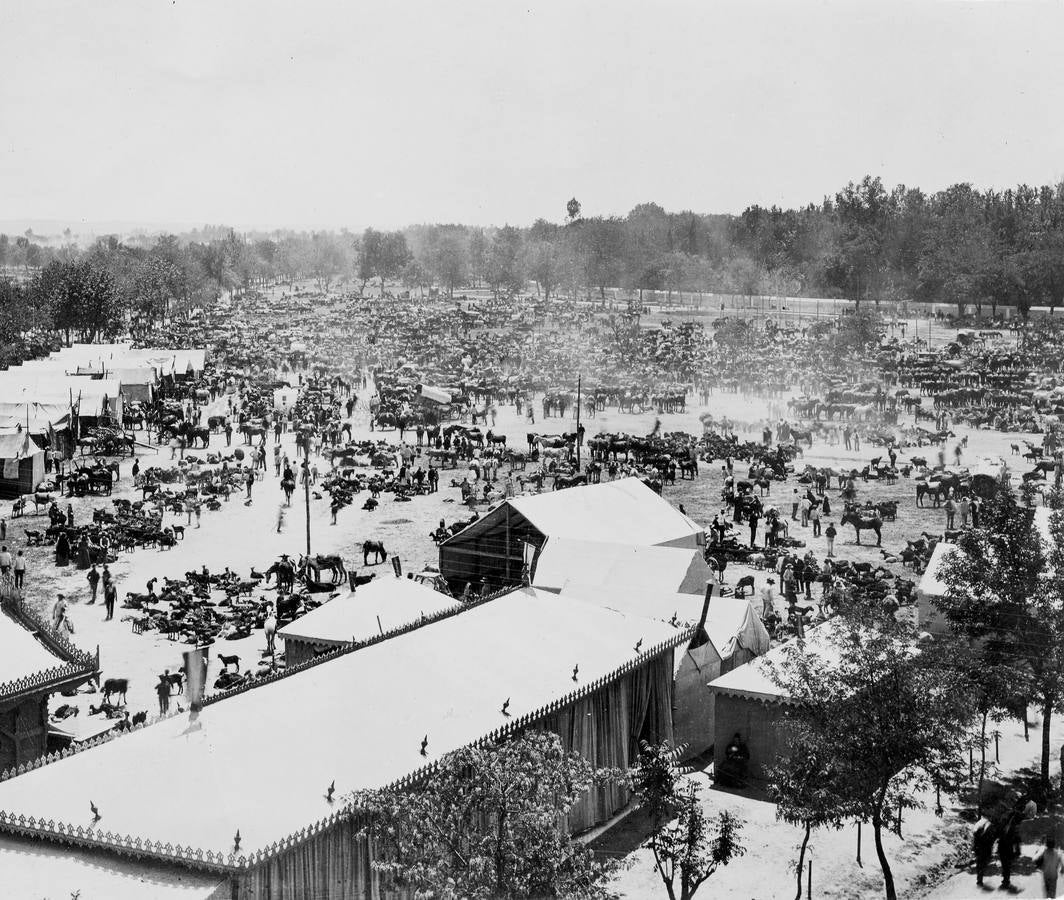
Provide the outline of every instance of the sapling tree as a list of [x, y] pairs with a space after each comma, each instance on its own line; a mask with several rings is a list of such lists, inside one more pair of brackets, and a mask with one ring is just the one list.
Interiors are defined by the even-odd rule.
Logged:
[[[1002, 692], [995, 685], [1004, 685], [1007, 693], [1019, 691], [1038, 702], [1042, 715], [1042, 744], [1041, 775], [1043, 790], [1049, 790], [1050, 732], [1053, 711], [1064, 706], [1064, 592], [1058, 578], [1048, 576], [1048, 565], [1063, 562], [1059, 513], [1051, 518], [1052, 541], [1048, 548], [1033, 525], [1034, 510], [1020, 505], [1008, 483], [1002, 478], [993, 497], [984, 509], [979, 528], [964, 529], [957, 542], [957, 550], [946, 557], [941, 577], [948, 589], [937, 602], [955, 634], [974, 649], [958, 658], [973, 660], [968, 676], [991, 698]], [[1018, 704], [1025, 716], [1026, 702]]]
[[882, 841], [884, 829], [896, 825], [903, 810], [918, 805], [917, 794], [937, 784], [952, 783], [964, 757], [963, 733], [971, 720], [970, 687], [963, 674], [947, 664], [935, 643], [918, 642], [915, 628], [888, 615], [853, 617], [842, 615], [818, 633], [817, 641], [796, 641], [786, 647], [783, 660], [772, 673], [788, 700], [783, 709], [786, 747], [771, 778], [771, 792], [783, 806], [781, 817], [830, 825], [851, 817], [871, 824], [887, 900], [897, 900], [893, 876]]
[[683, 785], [674, 765], [669, 745], [652, 746], [643, 744], [638, 767], [632, 773], [633, 786], [650, 820], [651, 833], [646, 843], [653, 855], [655, 866], [670, 900], [691, 900], [702, 885], [721, 867], [741, 856], [745, 851], [740, 842], [742, 822], [729, 811], [722, 809], [712, 821], [706, 814], [693, 783]]

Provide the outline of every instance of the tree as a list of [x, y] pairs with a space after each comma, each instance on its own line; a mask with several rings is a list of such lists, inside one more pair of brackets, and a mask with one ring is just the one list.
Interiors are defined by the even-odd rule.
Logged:
[[858, 811], [849, 805], [844, 797], [840, 798], [834, 788], [833, 772], [827, 769], [816, 753], [818, 748], [791, 745], [791, 752], [783, 763], [772, 770], [770, 777], [772, 799], [776, 804], [776, 818], [803, 829], [803, 836], [795, 868], [797, 888], [795, 900], [802, 900], [802, 879], [806, 854], [812, 830], [818, 828], [840, 829], [847, 818], [853, 817]]
[[88, 259], [69, 262], [54, 261], [39, 272], [34, 280], [32, 289], [35, 303], [50, 310], [51, 324], [54, 329], [63, 333], [69, 345], [72, 332], [77, 332], [83, 341], [92, 342], [100, 335], [116, 330], [123, 319], [124, 312], [117, 293], [113, 276], [98, 264]]
[[310, 270], [320, 291], [327, 292], [333, 281], [347, 272], [349, 263], [346, 246], [335, 234], [322, 232], [312, 235], [310, 254]]
[[487, 281], [496, 296], [504, 292], [515, 293], [524, 286], [524, 275], [522, 269], [522, 237], [520, 231], [512, 226], [506, 225], [496, 231], [491, 241], [485, 271]]
[[877, 311], [865, 308], [856, 310], [854, 314], [841, 317], [838, 322], [838, 332], [835, 338], [835, 346], [840, 353], [860, 352], [870, 345], [874, 346], [879, 343], [882, 325], [881, 317]]
[[444, 226], [434, 231], [430, 238], [428, 254], [430, 269], [441, 286], [446, 288], [449, 299], [453, 296], [455, 288], [465, 284], [469, 277], [469, 252], [468, 241], [462, 229], [452, 226]]
[[[693, 783], [681, 788], [668, 745], [653, 746], [643, 743], [637, 768], [633, 771], [633, 786], [641, 801], [642, 808], [651, 818], [651, 834], [647, 842], [670, 900], [691, 900], [702, 884], [722, 866], [741, 856], [745, 851], [740, 842], [742, 823], [726, 810], [719, 813], [714, 827], [710, 825]], [[679, 891], [675, 883], [679, 876]]]
[[580, 218], [581, 212], [581, 203], [574, 197], [568, 201], [566, 207], [568, 222], [575, 222]]
[[525, 248], [525, 256], [524, 267], [531, 278], [535, 280], [542, 291], [545, 300], [549, 300], [552, 293], [561, 277], [562, 263], [560, 249], [553, 243], [546, 240], [529, 241]]
[[[790, 700], [783, 709], [787, 748], [773, 774], [771, 790], [793, 814], [829, 823], [850, 815], [871, 823], [887, 900], [897, 900], [893, 876], [882, 842], [882, 829], [896, 823], [903, 808], [917, 806], [916, 792], [938, 783], [952, 783], [963, 759], [963, 729], [971, 721], [970, 689], [963, 675], [948, 665], [943, 647], [917, 642], [915, 628], [884, 613], [874, 615], [864, 608], [857, 614], [839, 616], [812, 641], [798, 639], [785, 647], [783, 662], [772, 675]], [[811, 765], [821, 780], [817, 795], [808, 794]]]
[[933, 216], [925, 237], [919, 265], [918, 295], [923, 299], [956, 304], [961, 316], [965, 304], [981, 300], [988, 273], [992, 267], [991, 236], [985, 218], [982, 197], [967, 184], [958, 184], [934, 196], [932, 202]]
[[482, 229], [475, 229], [470, 232], [468, 247], [469, 271], [472, 278], [474, 287], [486, 279], [489, 243], [486, 235]]
[[615, 865], [597, 861], [588, 847], [571, 839], [559, 823], [585, 792], [597, 785], [624, 781], [622, 772], [596, 769], [587, 761], [564, 750], [558, 735], [531, 731], [515, 739], [492, 745], [466, 748], [447, 755], [422, 785], [408, 790], [361, 791], [353, 797], [355, 812], [369, 819], [364, 831], [380, 852], [373, 866], [392, 879], [395, 885], [427, 898], [607, 898], [606, 882]]
[[[980, 516], [980, 527], [965, 529], [957, 540], [958, 550], [947, 557], [941, 576], [948, 589], [936, 602], [956, 635], [978, 648], [974, 664], [1005, 681], [1010, 690], [1038, 700], [1042, 714], [1041, 780], [1044, 791], [1049, 789], [1050, 729], [1053, 711], [1064, 708], [1064, 612], [1059, 602], [1064, 599], [1056, 579], [1045, 579], [1047, 550], [1064, 563], [1059, 547], [1059, 530], [1054, 531], [1054, 546], [1046, 549], [1033, 524], [1033, 510], [1020, 505], [1004, 477]], [[1026, 701], [1019, 706], [1025, 712]]]

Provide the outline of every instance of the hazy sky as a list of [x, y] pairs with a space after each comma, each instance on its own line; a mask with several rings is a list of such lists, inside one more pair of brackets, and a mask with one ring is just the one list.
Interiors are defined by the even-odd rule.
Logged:
[[741, 2], [629, 0], [516, 4], [502, 0], [338, 0], [334, 2], [46, 0], [0, 6], [0, 221], [18, 218], [253, 226], [393, 226], [430, 220], [496, 224], [563, 218], [565, 202], [575, 193], [588, 215], [620, 213], [651, 199], [670, 209], [736, 213], [750, 203], [793, 205], [817, 200], [866, 173], [935, 191], [957, 180], [999, 186], [1060, 180], [1064, 175], [1064, 5], [1060, 2]]

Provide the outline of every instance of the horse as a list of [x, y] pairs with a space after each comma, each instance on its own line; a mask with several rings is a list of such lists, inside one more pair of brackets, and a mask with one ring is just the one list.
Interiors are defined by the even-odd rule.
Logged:
[[294, 584], [295, 572], [294, 565], [289, 561], [277, 561], [265, 571], [265, 581], [268, 586], [272, 575], [276, 574], [277, 578], [277, 585], [279, 590], [291, 590]]
[[883, 520], [878, 512], [872, 516], [865, 516], [853, 511], [843, 513], [840, 524], [853, 524], [856, 534], [856, 544], [861, 545], [860, 536], [862, 530], [871, 530], [875, 532], [877, 536], [877, 547], [881, 546], [882, 538], [881, 532]]
[[314, 581], [321, 581], [321, 572], [326, 571], [330, 572], [333, 583], [342, 583], [347, 577], [347, 571], [341, 558], [337, 555], [318, 555], [304, 559], [304, 563], [306, 574], [309, 578], [312, 572]]
[[387, 562], [388, 554], [382, 542], [368, 540], [363, 542], [364, 566], [368, 566], [368, 556], [372, 553], [375, 557], [375, 564]]
[[126, 704], [126, 695], [129, 684], [128, 678], [109, 678], [104, 681], [102, 688], [102, 693], [104, 702], [109, 704], [112, 695], [118, 695], [122, 704]]
[[587, 477], [583, 474], [574, 474], [569, 476], [563, 475], [555, 475], [553, 483], [553, 490], [557, 490], [587, 484]]

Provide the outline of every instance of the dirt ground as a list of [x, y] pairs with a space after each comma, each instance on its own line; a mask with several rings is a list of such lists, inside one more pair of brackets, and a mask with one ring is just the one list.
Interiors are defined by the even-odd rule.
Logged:
[[[179, 578], [206, 565], [213, 573], [227, 566], [246, 578], [252, 568], [265, 569], [284, 551], [295, 558], [305, 547], [306, 515], [299, 491], [277, 527], [283, 498], [271, 467], [254, 491], [250, 506], [237, 494], [217, 512], [204, 511], [200, 528], [186, 522], [186, 537], [170, 550], [143, 549], [122, 554], [112, 568], [122, 599], [127, 591], [143, 592], [150, 577]], [[56, 568], [53, 549], [25, 547], [24, 528], [40, 529], [46, 521], [44, 513], [13, 519], [6, 504], [9, 548], [25, 548], [29, 559], [26, 598], [47, 616], [59, 591], [67, 596], [75, 629], [74, 640], [87, 650], [99, 646], [104, 677], [130, 678], [129, 710], [156, 710], [154, 687], [158, 672], [179, 668], [184, 645], [172, 643], [156, 633], [132, 634], [127, 611], [118, 610], [114, 622], [104, 622], [102, 605], [89, 606], [85, 573], [74, 566]], [[428, 535], [442, 517], [449, 523], [468, 514], [451, 482], [467, 474], [465, 469], [443, 471], [439, 493], [400, 503], [386, 493], [376, 511], [363, 511], [360, 501], [341, 511], [336, 527], [329, 524], [328, 495], [311, 501], [312, 546], [315, 553], [340, 553], [353, 569], [362, 569], [361, 542], [368, 539], [382, 540], [390, 553], [399, 555], [405, 572], [439, 562], [437, 551]], [[887, 551], [903, 548], [905, 539], [925, 530], [940, 533], [945, 525], [942, 510], [916, 508], [913, 481], [901, 479], [893, 486], [873, 482], [859, 483], [859, 499], [898, 499], [898, 520], [884, 525], [883, 546]], [[664, 497], [707, 526], [720, 507], [721, 467], [702, 464], [698, 480], [681, 480], [665, 489]], [[963, 463], [1004, 457], [1011, 465], [1021, 459], [1009, 456], [1009, 445], [1022, 436], [958, 429], [958, 437], [970, 436]], [[623, 414], [610, 410], [584, 421], [588, 437], [602, 431], [646, 434], [654, 427], [655, 413]], [[858, 469], [881, 450], [869, 447], [858, 453], [817, 442], [800, 462]], [[731, 394], [711, 396], [708, 411], [743, 421], [752, 421], [768, 415], [766, 402]], [[120, 460], [122, 478], [112, 498], [88, 497], [71, 499], [77, 522], [90, 519], [93, 507], [110, 508], [113, 497], [139, 498], [130, 479], [131, 458]], [[494, 430], [507, 436], [511, 445], [523, 447], [528, 426], [512, 407], [501, 406]], [[226, 642], [222, 652], [240, 654], [244, 668], [260, 664], [266, 643], [260, 632], [245, 640]], [[883, 563], [883, 555], [875, 548], [855, 546], [853, 532], [847, 525], [836, 540], [837, 556]], [[661, 415], [663, 430], [699, 432], [701, 407], [692, 405], [686, 413]], [[777, 502], [788, 518], [793, 480], [773, 485], [766, 502]], [[826, 542], [794, 522], [790, 534], [807, 542], [819, 558], [826, 552]], [[157, 451], [138, 448], [141, 467], [170, 464], [168, 447]], [[533, 426], [540, 434], [571, 430], [574, 422], [552, 418]], [[355, 437], [370, 436], [365, 406], [354, 411]], [[730, 566], [728, 582], [749, 572], [744, 567]], [[224, 435], [212, 435], [211, 450], [224, 449]], [[284, 452], [294, 456], [293, 438], [282, 437]], [[375, 432], [398, 445], [398, 433]], [[836, 523], [841, 504], [831, 492]], [[754, 572], [758, 587], [770, 573]], [[893, 570], [914, 578], [898, 565], [887, 564]], [[740, 463], [735, 474], [746, 476]], [[213, 684], [214, 663], [208, 675]]]

